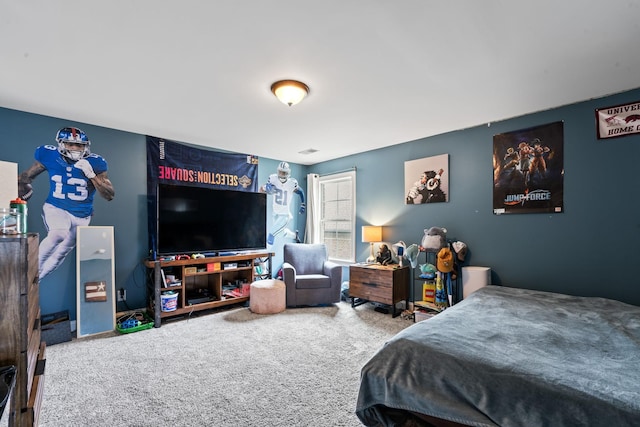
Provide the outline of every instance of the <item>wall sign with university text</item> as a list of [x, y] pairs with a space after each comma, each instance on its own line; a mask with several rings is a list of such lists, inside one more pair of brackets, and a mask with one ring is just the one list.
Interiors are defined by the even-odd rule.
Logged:
[[632, 134], [640, 133], [640, 102], [634, 102], [634, 103], [619, 105], [600, 109], [596, 109], [596, 113], [597, 135], [598, 139], [603, 139], [629, 135]]

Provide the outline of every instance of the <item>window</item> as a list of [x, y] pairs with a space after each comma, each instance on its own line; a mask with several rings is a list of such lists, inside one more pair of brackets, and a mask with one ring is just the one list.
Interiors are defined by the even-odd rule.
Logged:
[[318, 201], [319, 205], [319, 239], [327, 245], [330, 259], [337, 262], [351, 263], [355, 261], [355, 171], [340, 173], [319, 177]]

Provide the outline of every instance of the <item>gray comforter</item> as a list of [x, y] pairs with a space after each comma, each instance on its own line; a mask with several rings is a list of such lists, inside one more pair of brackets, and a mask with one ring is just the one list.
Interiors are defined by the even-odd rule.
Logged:
[[640, 307], [602, 298], [577, 297], [553, 293], [494, 286], [487, 286], [472, 294], [462, 302], [430, 319], [415, 324], [397, 334], [363, 367], [356, 412], [361, 421], [368, 426], [411, 425], [411, 412], [474, 426], [640, 426]]

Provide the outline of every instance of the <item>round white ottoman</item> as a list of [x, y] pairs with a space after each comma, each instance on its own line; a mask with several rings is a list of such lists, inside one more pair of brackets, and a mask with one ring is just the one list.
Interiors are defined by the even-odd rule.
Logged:
[[279, 313], [285, 310], [286, 306], [286, 286], [284, 281], [273, 279], [253, 281], [250, 286], [250, 303], [249, 307], [252, 312], [259, 314], [272, 314]]

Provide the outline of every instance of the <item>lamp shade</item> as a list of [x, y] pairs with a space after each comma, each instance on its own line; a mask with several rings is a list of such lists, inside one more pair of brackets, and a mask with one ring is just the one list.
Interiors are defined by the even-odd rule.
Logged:
[[376, 242], [382, 242], [382, 226], [362, 226], [362, 242], [367, 242], [371, 243]]
[[280, 101], [289, 106], [295, 105], [304, 99], [309, 92], [309, 87], [304, 83], [294, 80], [281, 80], [272, 84], [271, 89], [273, 93]]

